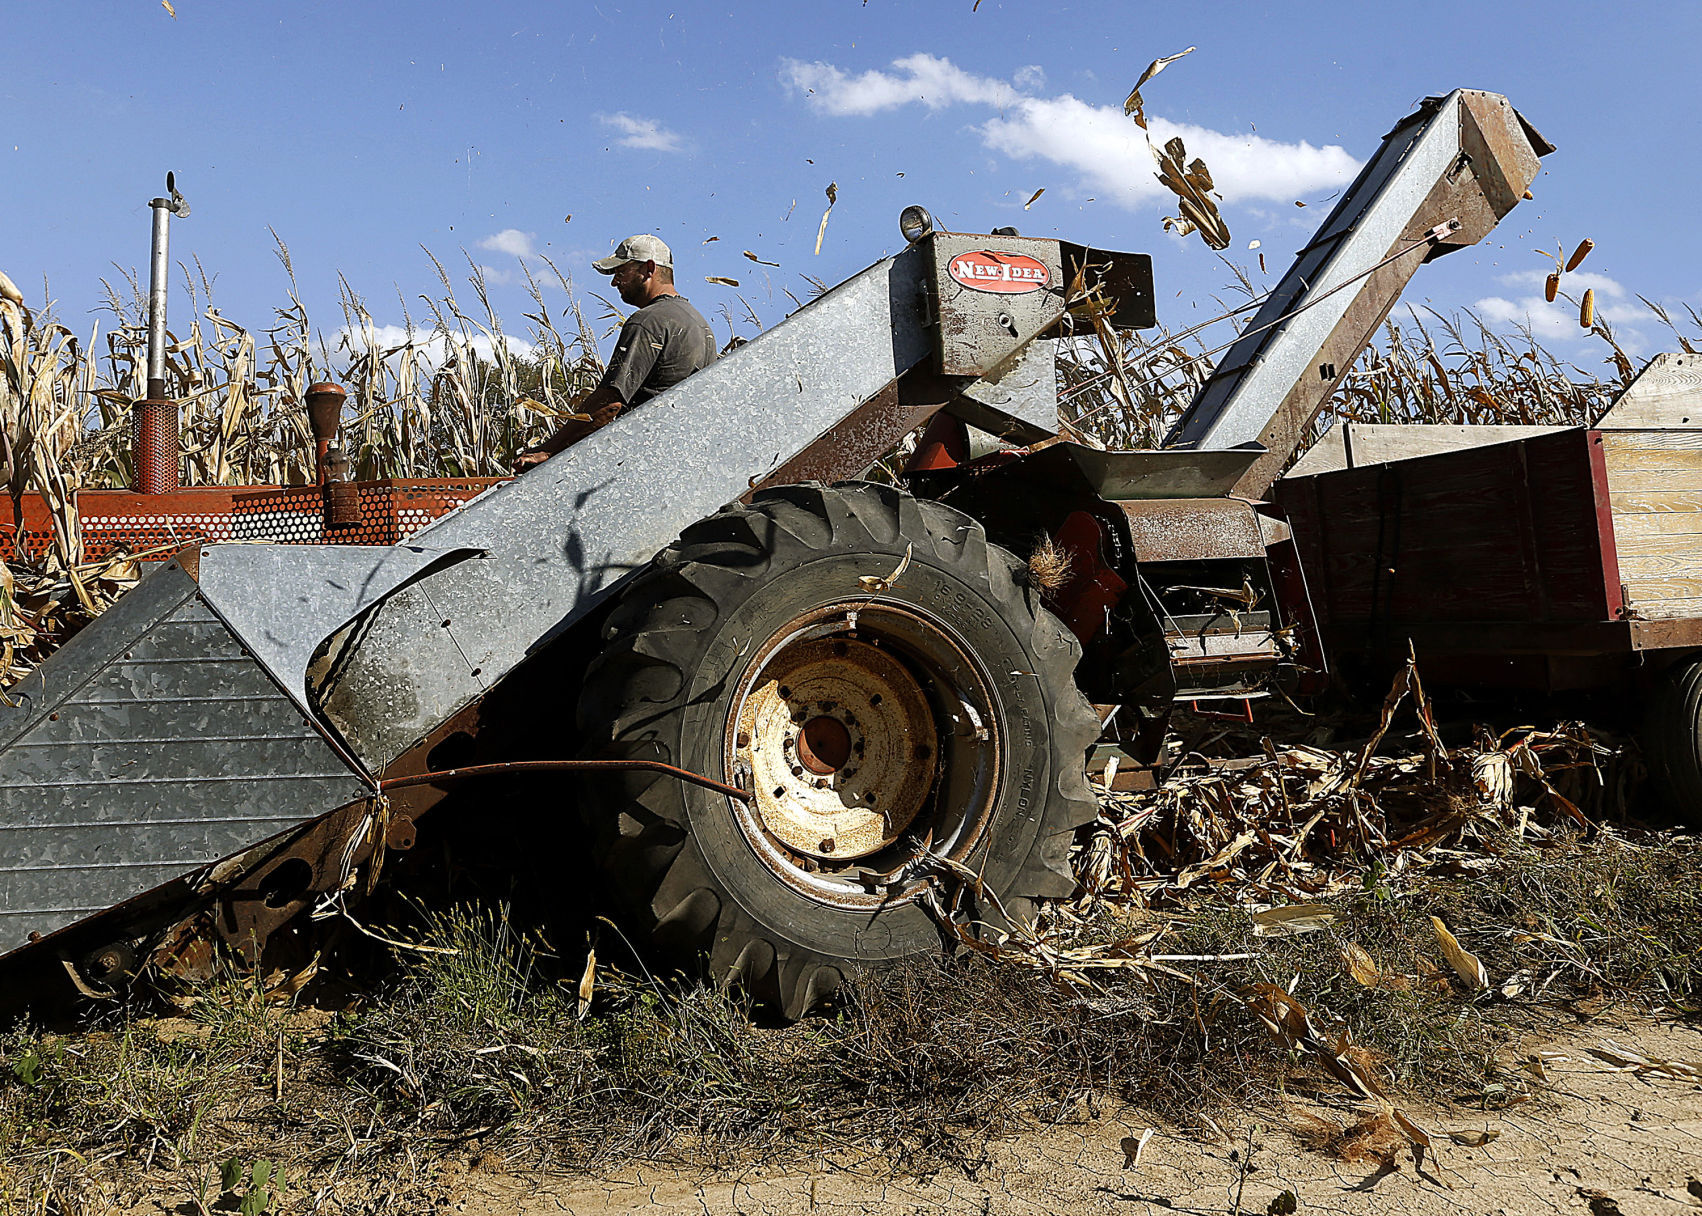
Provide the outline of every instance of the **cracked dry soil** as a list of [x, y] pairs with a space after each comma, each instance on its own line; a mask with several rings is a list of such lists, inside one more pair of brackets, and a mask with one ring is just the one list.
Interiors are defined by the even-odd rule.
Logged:
[[[1104, 1112], [995, 1143], [974, 1175], [946, 1170], [927, 1178], [893, 1177], [878, 1158], [827, 1160], [810, 1169], [759, 1169], [733, 1174], [648, 1165], [604, 1177], [469, 1170], [444, 1179], [436, 1210], [472, 1216], [648, 1212], [768, 1216], [936, 1213], [1191, 1213], [1234, 1216], [1286, 1210], [1283, 1192], [1292, 1192], [1298, 1213], [1410, 1213], [1414, 1216], [1573, 1213], [1595, 1216], [1665, 1216], [1702, 1209], [1702, 1083], [1619, 1070], [1588, 1053], [1608, 1040], [1648, 1057], [1702, 1061], [1702, 1031], [1666, 1022], [1593, 1023], [1564, 1039], [1524, 1042], [1520, 1054], [1544, 1051], [1548, 1078], [1538, 1101], [1493, 1113], [1453, 1105], [1414, 1109], [1438, 1143], [1420, 1167], [1404, 1148], [1387, 1161], [1344, 1162], [1305, 1147], [1287, 1127], [1301, 1103], [1271, 1105], [1222, 1124], [1223, 1137], [1157, 1126], [1136, 1168], [1126, 1168], [1122, 1140], [1154, 1126], [1136, 1111]], [[1447, 1133], [1484, 1133], [1500, 1133], [1478, 1148], [1452, 1143]], [[1346, 1103], [1333, 1109], [1313, 1102], [1303, 1108], [1352, 1121]]]

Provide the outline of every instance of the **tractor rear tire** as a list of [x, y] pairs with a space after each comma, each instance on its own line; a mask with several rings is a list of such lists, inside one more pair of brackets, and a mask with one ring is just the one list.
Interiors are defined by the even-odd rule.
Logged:
[[[587, 672], [578, 717], [588, 756], [657, 759], [754, 792], [750, 803], [655, 773], [622, 774], [584, 787], [596, 859], [629, 913], [656, 946], [676, 956], [708, 955], [710, 975], [794, 1020], [853, 973], [957, 944], [961, 935], [1033, 917], [1039, 900], [1069, 897], [1075, 887], [1068, 858], [1075, 831], [1096, 816], [1083, 763], [1099, 723], [1072, 680], [1080, 646], [1025, 583], [1019, 561], [987, 541], [981, 525], [952, 508], [871, 483], [809, 484], [770, 489], [693, 526], [624, 592], [604, 628], [604, 647]], [[950, 871], [980, 875], [955, 889], [955, 930], [942, 925], [928, 875]]]
[[1692, 823], [1702, 821], [1702, 658], [1681, 659], [1659, 672], [1648, 704], [1643, 730], [1639, 733], [1656, 797], [1666, 810], [1680, 820]]

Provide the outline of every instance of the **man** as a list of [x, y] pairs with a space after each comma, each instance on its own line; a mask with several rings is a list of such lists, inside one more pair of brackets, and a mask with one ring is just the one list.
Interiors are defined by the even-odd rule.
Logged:
[[623, 410], [637, 407], [713, 361], [719, 351], [707, 320], [675, 289], [670, 248], [656, 236], [639, 234], [622, 241], [611, 256], [591, 263], [597, 271], [610, 277], [623, 302], [638, 309], [625, 321], [601, 383], [576, 409], [590, 419], [568, 421], [547, 439], [517, 456], [516, 471], [521, 473], [613, 421]]

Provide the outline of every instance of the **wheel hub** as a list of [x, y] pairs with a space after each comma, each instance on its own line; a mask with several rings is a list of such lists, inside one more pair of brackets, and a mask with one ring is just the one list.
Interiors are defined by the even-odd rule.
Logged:
[[816, 776], [828, 775], [844, 767], [851, 755], [852, 741], [847, 727], [834, 717], [820, 714], [806, 722], [797, 739], [798, 754], [803, 766]]
[[823, 638], [790, 644], [772, 657], [741, 707], [737, 727], [738, 750], [753, 775], [756, 812], [766, 830], [796, 853], [838, 861], [864, 857], [890, 846], [916, 817], [932, 788], [939, 746], [933, 715], [920, 683], [905, 665], [872, 644], [844, 638]]

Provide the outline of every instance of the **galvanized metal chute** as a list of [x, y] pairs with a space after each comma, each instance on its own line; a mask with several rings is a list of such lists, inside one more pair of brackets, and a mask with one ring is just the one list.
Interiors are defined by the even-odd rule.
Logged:
[[1551, 145], [1499, 94], [1463, 89], [1426, 99], [1419, 109], [1396, 125], [1252, 319], [1244, 336], [1230, 348], [1167, 437], [1165, 446], [1203, 451], [1263, 447], [1230, 492], [1244, 497], [1262, 497], [1307, 437], [1311, 424], [1373, 336], [1419, 265], [1480, 240], [1524, 197]]

